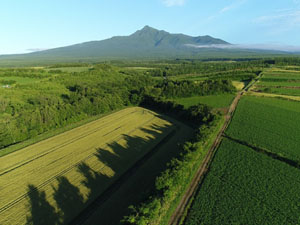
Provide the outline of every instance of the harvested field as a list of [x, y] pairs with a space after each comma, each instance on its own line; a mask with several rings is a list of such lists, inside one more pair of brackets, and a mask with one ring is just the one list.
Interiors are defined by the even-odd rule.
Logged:
[[174, 125], [157, 114], [143, 108], [136, 107], [123, 110], [72, 130], [48, 139], [13, 153], [0, 158], [0, 224], [34, 224], [38, 221], [43, 224], [67, 223], [114, 182], [121, 175], [175, 129]]

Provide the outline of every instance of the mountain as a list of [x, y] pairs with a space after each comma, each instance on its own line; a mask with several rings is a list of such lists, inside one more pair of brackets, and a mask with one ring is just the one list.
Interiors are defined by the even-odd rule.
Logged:
[[[212, 36], [202, 36], [194, 37], [182, 34], [172, 34], [162, 30], [158, 30], [145, 25], [145, 27], [128, 36], [117, 36], [109, 39], [98, 41], [94, 41], [63, 47], [36, 52], [25, 54], [16, 55], [0, 56], [0, 65], [4, 65], [6, 62], [20, 64], [34, 64], [63, 62], [86, 61], [95, 61], [119, 59], [161, 59], [188, 58], [211, 57], [220, 57], [237, 56], [241, 54], [248, 56], [260, 54], [262, 53], [253, 50], [237, 49], [230, 49], [231, 44], [223, 40], [211, 37]], [[222, 46], [222, 48], [215, 47], [217, 46]]]
[[165, 31], [152, 28], [146, 25], [144, 28], [128, 36], [118, 36], [108, 39], [100, 41], [95, 41], [87, 42], [66, 47], [59, 48], [33, 53], [29, 54], [32, 55], [47, 56], [70, 57], [80, 57], [87, 58], [85, 57], [116, 58], [149, 57], [162, 56], [162, 54], [165, 56], [188, 54], [192, 49], [186, 45], [199, 45], [222, 44], [230, 44], [225, 41], [208, 36], [193, 37], [181, 34], [171, 34]]
[[193, 37], [182, 34], [172, 34], [162, 30], [158, 30], [145, 25], [145, 27], [128, 36], [117, 36], [109, 39], [98, 41], [94, 41], [58, 48], [25, 54], [19, 55], [20, 56], [50, 58], [58, 57], [69, 58], [67, 57], [76, 58], [130, 58], [143, 57], [149, 58], [158, 56], [173, 57], [171, 56], [189, 55], [194, 49], [187, 45], [200, 45], [223, 44], [230, 44], [225, 41], [208, 36], [203, 36]]

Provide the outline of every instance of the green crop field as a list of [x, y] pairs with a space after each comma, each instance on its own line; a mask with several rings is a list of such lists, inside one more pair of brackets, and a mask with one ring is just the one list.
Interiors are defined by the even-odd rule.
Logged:
[[0, 158], [0, 186], [1, 190], [0, 197], [0, 224], [36, 224], [37, 220], [41, 224], [67, 223], [100, 194], [122, 174], [138, 160], [168, 136], [175, 128], [174, 123], [164, 119], [151, 111], [134, 106], [112, 114], [95, 121], [35, 144]]
[[288, 70], [269, 69], [264, 72], [262, 77], [260, 80], [255, 86], [253, 90], [260, 92], [285, 95], [295, 96], [299, 96], [300, 94], [300, 71], [294, 71], [292, 72]]
[[38, 81], [39, 79], [24, 77], [20, 77], [12, 76], [4, 77], [0, 76], [0, 86], [2, 82], [9, 81], [15, 81], [16, 84], [28, 84]]
[[212, 107], [213, 108], [224, 108], [228, 107], [231, 103], [235, 95], [233, 94], [220, 94], [222, 95], [217, 95], [201, 96], [197, 96], [184, 98], [180, 98], [174, 99], [175, 102], [182, 105], [187, 108], [193, 105], [196, 105], [200, 103], [203, 104], [205, 104]]
[[45, 71], [54, 71], [59, 70], [63, 72], [84, 72], [88, 71], [88, 70], [93, 67], [90, 67], [83, 66], [81, 67], [63, 67], [53, 68], [45, 69]]
[[232, 121], [227, 129], [226, 134], [231, 137], [248, 143], [293, 160], [300, 160], [300, 151], [299, 147], [300, 141], [299, 137], [300, 129], [300, 103], [295, 101], [291, 101], [273, 98], [264, 98], [258, 97], [246, 96], [241, 99]]
[[190, 211], [186, 219], [185, 225], [196, 225], [203, 224], [207, 225], [226, 224], [268, 224], [272, 225], [293, 224], [299, 224], [300, 220], [299, 212], [300, 210], [300, 170], [280, 161], [271, 158], [262, 153], [259, 153], [250, 148], [224, 138], [217, 152], [209, 172], [196, 196]]
[[188, 75], [190, 74], [185, 74], [183, 75], [171, 76], [167, 77], [172, 80], [185, 80], [198, 81], [202, 81], [207, 79], [207, 75], [195, 74]]
[[298, 88], [279, 88], [275, 87], [261, 88], [255, 89], [258, 91], [264, 92], [266, 93], [277, 94], [293, 96], [300, 96], [300, 86], [296, 87]]
[[262, 80], [270, 81], [275, 80], [300, 80], [300, 71], [296, 73], [289, 73], [281, 71], [279, 72], [264, 72], [263, 78]]
[[284, 81], [274, 82], [262, 81], [257, 83], [257, 86], [270, 87], [300, 87], [300, 81], [294, 82], [290, 82]]

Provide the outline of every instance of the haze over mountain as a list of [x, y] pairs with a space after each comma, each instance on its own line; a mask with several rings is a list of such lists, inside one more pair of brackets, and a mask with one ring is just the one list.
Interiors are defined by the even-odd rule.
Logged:
[[[238, 54], [243, 54], [248, 56], [262, 53], [266, 53], [266, 51], [258, 50], [247, 48], [238, 47], [227, 42], [207, 35], [194, 37], [182, 34], [172, 34], [162, 30], [158, 30], [148, 26], [145, 27], [128, 36], [116, 36], [105, 40], [97, 41], [92, 41], [74, 45], [24, 54], [0, 56], [0, 63], [6, 60], [18, 62], [31, 61], [55, 62], [68, 61], [108, 60], [117, 59], [149, 59], [172, 58], [180, 58], [217, 57], [235, 56]], [[276, 52], [270, 51], [267, 53], [274, 53]]]

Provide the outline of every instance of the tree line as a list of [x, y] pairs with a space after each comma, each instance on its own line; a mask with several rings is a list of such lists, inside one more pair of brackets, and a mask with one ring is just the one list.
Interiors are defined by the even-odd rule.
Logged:
[[55, 72], [44, 69], [21, 68], [3, 69], [0, 70], [0, 77], [25, 77], [34, 78], [32, 83], [21, 84], [17, 82], [12, 89], [6, 91], [0, 98], [0, 148], [2, 148], [34, 137], [45, 132], [58, 128], [89, 118], [89, 117], [113, 111], [130, 105], [151, 104], [149, 96], [163, 99], [179, 97], [187, 97], [197, 95], [206, 95], [219, 93], [232, 92], [235, 90], [230, 81], [226, 80], [207, 80], [202, 82], [182, 81], [171, 81], [164, 79], [156, 79], [148, 75], [132, 73], [125, 74], [117, 67], [106, 64], [93, 65], [94, 69], [83, 72]]

